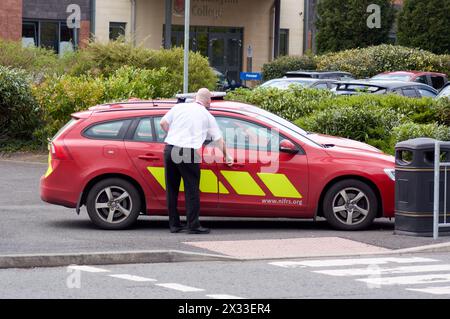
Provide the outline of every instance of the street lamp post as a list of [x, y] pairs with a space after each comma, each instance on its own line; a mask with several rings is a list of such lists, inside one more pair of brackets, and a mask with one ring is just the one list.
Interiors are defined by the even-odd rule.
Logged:
[[184, 37], [184, 70], [183, 89], [183, 93], [188, 93], [188, 83], [189, 75], [188, 77], [189, 65], [189, 47], [190, 25], [190, 0], [185, 0], [185, 16]]

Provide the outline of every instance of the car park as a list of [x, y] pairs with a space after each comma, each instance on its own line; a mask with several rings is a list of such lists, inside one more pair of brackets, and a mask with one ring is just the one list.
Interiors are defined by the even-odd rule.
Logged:
[[441, 89], [448, 81], [447, 75], [442, 73], [432, 72], [410, 71], [396, 71], [392, 72], [387, 72], [379, 74], [371, 78], [371, 80], [379, 80], [388, 81], [397, 80], [402, 81], [422, 83], [431, 86], [437, 90]]
[[[220, 155], [212, 143], [205, 143], [201, 151], [205, 160], [201, 163], [201, 179], [200, 183], [202, 216], [286, 218], [315, 218], [322, 215], [334, 228], [346, 230], [360, 230], [368, 227], [376, 217], [394, 217], [394, 158], [369, 145], [348, 139], [309, 133], [272, 113], [251, 105], [218, 99], [213, 101], [210, 111], [215, 117], [224, 135], [228, 149], [237, 161], [230, 167], [220, 161]], [[132, 226], [140, 214], [151, 215], [167, 215], [166, 206], [163, 156], [165, 132], [159, 126], [160, 119], [172, 106], [190, 99], [182, 96], [179, 100], [153, 101], [136, 101], [101, 105], [73, 114], [71, 121], [59, 131], [49, 144], [50, 153], [48, 170], [40, 181], [41, 198], [46, 202], [76, 209], [78, 213], [84, 204], [93, 223], [103, 229], [122, 229]], [[179, 204], [183, 211], [185, 197], [180, 195]]]
[[303, 78], [281, 78], [277, 79], [273, 79], [266, 82], [261, 85], [260, 88], [269, 88], [288, 89], [292, 85], [297, 85], [303, 87], [309, 88], [324, 89], [328, 89], [330, 90], [336, 87], [337, 80], [329, 79], [304, 78]]
[[301, 70], [297, 71], [290, 71], [285, 73], [283, 77], [292, 78], [307, 78], [324, 79], [347, 80], [354, 79], [354, 77], [351, 73], [347, 72], [339, 71], [308, 71]]
[[354, 81], [342, 81], [338, 82], [337, 86], [333, 91], [339, 95], [353, 95], [365, 93], [374, 94], [398, 94], [403, 96], [416, 98], [427, 97], [435, 98], [439, 92], [433, 88], [425, 84], [413, 82], [394, 81], [370, 80], [356, 80]]

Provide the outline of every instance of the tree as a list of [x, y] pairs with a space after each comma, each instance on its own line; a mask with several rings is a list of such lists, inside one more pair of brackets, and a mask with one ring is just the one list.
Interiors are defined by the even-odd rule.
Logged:
[[[388, 42], [389, 38], [389, 34], [395, 17], [395, 10], [391, 0], [320, 0], [318, 6], [318, 19], [316, 25], [318, 29], [317, 40], [317, 45], [319, 53], [338, 51], [346, 49], [376, 45]], [[378, 21], [379, 25], [373, 24]], [[376, 9], [373, 9], [375, 4]]]
[[398, 26], [398, 40], [399, 44], [410, 47], [416, 47], [431, 51], [437, 54], [441, 54], [450, 53], [450, 37], [448, 30], [450, 23], [450, 0], [405, 0], [403, 10], [399, 13]]

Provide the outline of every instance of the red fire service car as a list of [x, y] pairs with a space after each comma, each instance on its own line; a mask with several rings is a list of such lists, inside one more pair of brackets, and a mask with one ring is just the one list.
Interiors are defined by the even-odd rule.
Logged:
[[[255, 106], [221, 99], [213, 101], [210, 108], [224, 134], [227, 147], [237, 162], [230, 167], [223, 163], [220, 151], [207, 141], [202, 150], [203, 156], [200, 187], [202, 216], [286, 218], [313, 218], [323, 215], [332, 227], [344, 230], [357, 230], [366, 228], [378, 217], [392, 217], [394, 213], [394, 158], [369, 145], [348, 139], [309, 133], [288, 121]], [[131, 226], [141, 214], [154, 215], [167, 215], [166, 206], [163, 155], [165, 133], [159, 126], [160, 118], [176, 103], [183, 103], [186, 97], [178, 100], [156, 101], [136, 101], [101, 105], [73, 114], [71, 120], [51, 139], [48, 170], [41, 179], [41, 198], [46, 202], [76, 209], [77, 213], [84, 204], [93, 223], [102, 229], [123, 229]], [[179, 202], [182, 212], [184, 204], [183, 186], [181, 184]]]

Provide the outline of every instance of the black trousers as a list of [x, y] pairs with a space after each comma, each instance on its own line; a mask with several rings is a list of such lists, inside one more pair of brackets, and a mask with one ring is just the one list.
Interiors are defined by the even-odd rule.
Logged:
[[[166, 145], [164, 151], [165, 176], [167, 205], [169, 214], [169, 225], [171, 228], [180, 226], [180, 218], [177, 207], [178, 197], [181, 178], [183, 178], [184, 184], [186, 210], [187, 226], [190, 230], [200, 227], [199, 217], [200, 205], [200, 193], [199, 189], [200, 177], [200, 161], [197, 152], [191, 148], [181, 148], [170, 145]], [[180, 158], [183, 159], [180, 163]], [[175, 154], [176, 158], [172, 156]]]

